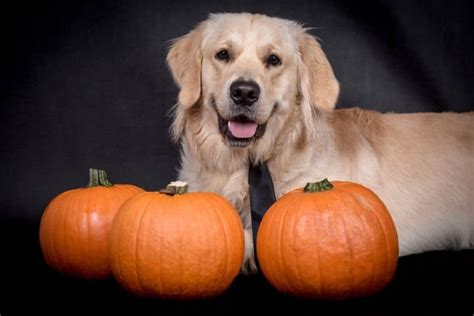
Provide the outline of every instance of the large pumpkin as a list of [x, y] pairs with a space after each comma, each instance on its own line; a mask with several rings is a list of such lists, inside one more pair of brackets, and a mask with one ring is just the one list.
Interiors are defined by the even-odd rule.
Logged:
[[52, 199], [43, 213], [40, 225], [40, 243], [44, 258], [49, 266], [62, 273], [88, 279], [101, 279], [109, 277], [111, 273], [108, 251], [108, 235], [113, 218], [120, 207], [127, 199], [144, 190], [133, 185], [125, 184], [112, 185], [108, 180], [104, 171], [91, 168], [89, 185], [84, 188], [75, 189], [64, 192]]
[[384, 204], [371, 190], [358, 184], [347, 182], [330, 182], [324, 180], [317, 183], [308, 184], [304, 189], [298, 189], [288, 193], [278, 200], [266, 213], [261, 223], [257, 237], [257, 254], [261, 269], [270, 283], [282, 292], [304, 297], [324, 299], [341, 299], [359, 297], [372, 294], [382, 289], [392, 278], [396, 269], [398, 257], [398, 240], [395, 226]]
[[243, 228], [237, 212], [228, 201], [215, 193], [201, 192], [187, 193], [187, 185], [178, 181], [168, 186], [167, 191], [142, 193], [132, 198], [123, 205], [113, 222], [110, 238], [110, 251], [113, 274], [122, 286], [137, 295], [142, 296], [181, 299], [199, 298], [217, 295], [227, 289], [239, 272], [243, 257], [244, 243]]

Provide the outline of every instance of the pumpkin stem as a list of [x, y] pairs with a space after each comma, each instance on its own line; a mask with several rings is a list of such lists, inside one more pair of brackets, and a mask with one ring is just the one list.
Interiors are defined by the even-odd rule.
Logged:
[[159, 192], [162, 193], [173, 196], [173, 195], [178, 194], [183, 194], [188, 192], [188, 185], [186, 182], [180, 181], [171, 181], [166, 187], [166, 188], [160, 190]]
[[89, 182], [87, 186], [88, 187], [93, 187], [100, 186], [109, 187], [113, 185], [113, 184], [108, 181], [106, 172], [103, 170], [90, 168], [89, 171]]
[[326, 178], [320, 181], [311, 183], [311, 182], [306, 184], [306, 185], [304, 188], [304, 192], [308, 193], [315, 192], [321, 192], [330, 190], [334, 187], [332, 183]]

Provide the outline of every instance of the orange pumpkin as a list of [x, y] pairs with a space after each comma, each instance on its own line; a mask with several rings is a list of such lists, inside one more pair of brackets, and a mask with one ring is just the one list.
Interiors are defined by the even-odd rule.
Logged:
[[257, 256], [264, 275], [279, 291], [302, 297], [325, 299], [344, 299], [370, 295], [380, 290], [389, 283], [395, 273], [398, 257], [398, 240], [395, 226], [384, 204], [371, 190], [358, 184], [347, 182], [330, 182], [323, 180], [285, 194], [266, 213], [261, 223], [257, 237]]
[[166, 191], [142, 193], [132, 198], [123, 205], [113, 222], [110, 237], [110, 248], [112, 271], [118, 282], [125, 288], [137, 295], [142, 296], [181, 299], [202, 298], [216, 295], [226, 290], [239, 272], [243, 257], [244, 245], [243, 228], [237, 212], [229, 202], [215, 193], [203, 192], [187, 193], [187, 184], [177, 181], [169, 185]]
[[73, 276], [89, 279], [101, 279], [109, 277], [111, 273], [108, 251], [108, 236], [112, 220], [122, 204], [130, 197], [145, 190], [133, 185], [125, 184], [112, 185], [108, 180], [104, 171], [90, 168], [90, 181], [87, 187], [70, 190], [62, 193], [50, 201], [41, 218], [39, 237], [43, 255], [49, 266], [62, 273]]

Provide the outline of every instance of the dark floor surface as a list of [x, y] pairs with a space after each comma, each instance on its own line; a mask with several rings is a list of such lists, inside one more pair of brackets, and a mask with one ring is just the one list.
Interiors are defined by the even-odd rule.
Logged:
[[402, 258], [399, 262], [397, 273], [392, 283], [382, 292], [369, 298], [342, 302], [321, 302], [296, 299], [278, 293], [260, 276], [247, 277], [243, 276], [238, 277], [226, 293], [211, 300], [188, 302], [178, 302], [142, 299], [131, 296], [117, 285], [113, 280], [96, 282], [69, 279], [57, 274], [48, 268], [42, 258], [38, 241], [38, 226], [33, 224], [0, 224], [0, 248], [1, 252], [0, 277], [0, 315], [51, 315], [55, 314], [68, 315], [72, 314], [91, 315], [99, 314], [154, 315], [227, 315], [231, 314], [246, 315], [252, 314], [267, 315], [452, 315], [474, 315], [474, 251], [434, 252]]

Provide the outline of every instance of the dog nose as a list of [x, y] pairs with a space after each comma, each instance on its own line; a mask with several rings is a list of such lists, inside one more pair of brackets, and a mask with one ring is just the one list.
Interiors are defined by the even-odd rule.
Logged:
[[259, 98], [260, 93], [260, 89], [257, 83], [253, 81], [237, 80], [231, 84], [230, 89], [230, 96], [234, 103], [238, 105], [249, 106], [255, 103]]

